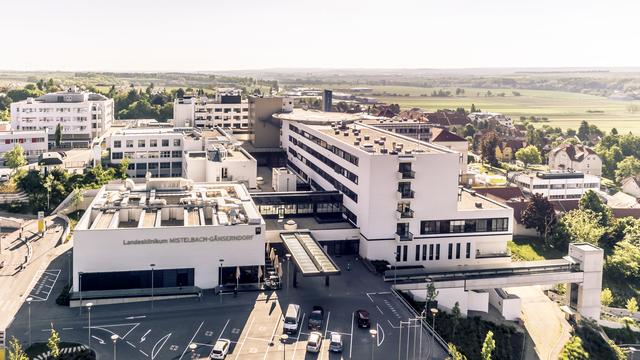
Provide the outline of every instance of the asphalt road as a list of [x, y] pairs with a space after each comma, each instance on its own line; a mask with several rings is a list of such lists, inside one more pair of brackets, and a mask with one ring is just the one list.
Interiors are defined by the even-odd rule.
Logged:
[[[299, 278], [298, 288], [286, 287], [276, 292], [231, 294], [220, 297], [206, 291], [201, 300], [190, 299], [155, 301], [152, 311], [150, 302], [92, 307], [90, 327], [88, 310], [73, 309], [55, 305], [55, 298], [67, 281], [65, 276], [59, 276], [51, 285], [56, 273], [65, 274], [68, 270], [63, 255], [41, 274], [41, 282], [52, 286], [50, 296], [44, 301], [31, 302], [31, 341], [47, 341], [51, 326], [60, 332], [61, 340], [89, 344], [98, 353], [98, 359], [114, 359], [114, 345], [110, 337], [115, 334], [120, 338], [115, 345], [117, 359], [175, 359], [208, 358], [215, 340], [222, 338], [232, 340], [231, 350], [226, 359], [250, 360], [285, 359], [372, 359], [392, 359], [429, 359], [431, 338], [417, 327], [400, 329], [400, 322], [409, 320], [410, 314], [389, 290], [388, 286], [378, 277], [371, 274], [352, 257], [335, 258], [341, 269], [346, 269], [346, 262], [352, 262], [351, 270], [332, 278], [329, 288], [324, 285], [324, 278]], [[325, 311], [325, 319], [321, 333], [326, 336], [331, 332], [342, 333], [344, 348], [342, 354], [329, 354], [328, 340], [324, 340], [319, 354], [306, 353], [306, 344], [309, 333], [307, 319], [313, 305], [322, 305]], [[283, 313], [290, 302], [301, 305], [304, 320], [300, 331], [290, 336], [286, 344], [281, 341]], [[29, 336], [28, 304], [24, 304], [9, 330], [9, 336], [14, 335], [27, 343]], [[369, 310], [373, 327], [379, 332], [373, 339], [367, 329], [359, 329], [353, 319], [353, 312], [358, 309]], [[444, 351], [436, 346], [434, 359], [445, 359]], [[192, 353], [187, 346], [194, 342], [198, 347]]]

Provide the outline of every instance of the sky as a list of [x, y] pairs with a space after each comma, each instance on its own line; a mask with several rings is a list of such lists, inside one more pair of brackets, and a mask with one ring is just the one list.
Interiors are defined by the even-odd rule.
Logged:
[[286, 68], [450, 68], [543, 67], [627, 67], [640, 65], [639, 28], [640, 1], [628, 0], [349, 0], [246, 0], [240, 1], [204, 0], [177, 1], [161, 0], [24, 0], [3, 2], [0, 14], [0, 70], [116, 71], [209, 71]]

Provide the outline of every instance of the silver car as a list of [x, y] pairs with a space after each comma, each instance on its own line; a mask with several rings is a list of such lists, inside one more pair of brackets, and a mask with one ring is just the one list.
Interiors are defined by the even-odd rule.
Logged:
[[330, 335], [330, 342], [329, 351], [332, 352], [341, 352], [343, 351], [343, 347], [342, 336], [341, 334], [335, 332], [331, 332]]

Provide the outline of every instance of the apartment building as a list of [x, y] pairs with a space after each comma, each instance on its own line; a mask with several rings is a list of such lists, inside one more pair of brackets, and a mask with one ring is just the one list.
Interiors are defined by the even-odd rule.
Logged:
[[551, 150], [548, 155], [549, 159], [549, 168], [552, 170], [573, 170], [597, 176], [602, 176], [602, 160], [598, 154], [593, 149], [581, 144], [561, 144], [561, 145]]
[[89, 147], [94, 138], [101, 136], [111, 127], [114, 117], [114, 101], [100, 94], [80, 91], [75, 88], [71, 88], [66, 91], [46, 94], [36, 98], [31, 98], [11, 104], [11, 126], [13, 130], [36, 131], [48, 130], [48, 142], [50, 146], [55, 146], [55, 133], [56, 129], [59, 123], [62, 131], [61, 142], [61, 147]]
[[507, 251], [507, 242], [512, 235], [513, 210], [487, 198], [458, 187], [460, 154], [453, 150], [387, 131], [362, 123], [359, 115], [327, 113], [295, 109], [291, 112], [274, 115], [282, 122], [281, 143], [287, 154], [289, 167], [310, 184], [316, 190], [339, 190], [344, 196], [343, 204], [345, 217], [360, 229], [360, 255], [369, 259], [379, 259], [404, 265], [422, 265], [430, 267], [444, 267], [469, 264], [504, 263], [511, 261]]
[[174, 126], [181, 127], [189, 126], [203, 128], [213, 128], [217, 126], [225, 128], [236, 129], [247, 129], [249, 122], [249, 110], [247, 100], [242, 100], [240, 95], [217, 94], [212, 99], [205, 96], [182, 97], [174, 100]]
[[29, 161], [36, 161], [40, 155], [48, 151], [48, 129], [41, 130], [29, 131], [28, 130], [22, 131], [4, 131], [0, 132], [0, 156], [13, 149], [16, 145], [20, 145], [24, 150], [25, 155]]
[[519, 186], [524, 193], [529, 194], [540, 194], [552, 200], [580, 199], [585, 192], [589, 190], [598, 191], [600, 188], [600, 177], [580, 172], [565, 170], [555, 170], [557, 171], [522, 173], [516, 174], [512, 181]]

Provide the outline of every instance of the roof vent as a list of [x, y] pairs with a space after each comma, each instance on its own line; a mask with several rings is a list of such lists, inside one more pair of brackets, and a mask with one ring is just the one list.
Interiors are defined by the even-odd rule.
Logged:
[[368, 152], [374, 152], [374, 148], [373, 144], [364, 144], [363, 146], [362, 144], [362, 149]]
[[336, 130], [334, 131], [335, 135], [339, 135], [340, 133], [340, 131], [338, 130]]
[[386, 136], [382, 136], [381, 138], [380, 136], [380, 140], [383, 142], [386, 141]]
[[388, 153], [388, 149], [384, 148], [381, 148], [380, 151], [381, 154], [386, 154]]
[[481, 202], [476, 202], [475, 205], [476, 208], [481, 208], [483, 207]]
[[368, 135], [364, 135], [364, 140], [366, 141], [370, 140], [370, 136]]
[[349, 132], [347, 131], [346, 131], [342, 134], [346, 137], [348, 137], [349, 136]]
[[354, 145], [357, 146], [361, 145], [360, 144], [360, 142], [361, 141], [358, 140], [354, 141]]

